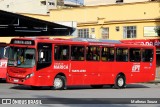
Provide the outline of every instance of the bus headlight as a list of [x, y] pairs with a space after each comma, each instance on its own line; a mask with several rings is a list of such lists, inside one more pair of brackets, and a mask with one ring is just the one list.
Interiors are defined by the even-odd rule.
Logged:
[[31, 76], [30, 77], [34, 76], [34, 73], [33, 73], [29, 75]]
[[27, 75], [26, 78], [27, 80], [29, 77], [29, 75]]
[[30, 78], [35, 75], [33, 74], [35, 73], [30, 73], [32, 74], [28, 74], [26, 77], [26, 79]]

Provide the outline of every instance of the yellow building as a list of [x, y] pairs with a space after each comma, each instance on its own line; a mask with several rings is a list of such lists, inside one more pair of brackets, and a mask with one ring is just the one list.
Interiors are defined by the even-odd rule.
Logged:
[[[53, 22], [73, 21], [77, 22], [77, 27], [78, 31], [77, 35], [78, 37], [91, 38], [96, 38], [111, 39], [116, 40], [137, 39], [157, 39], [159, 38], [157, 34], [156, 34], [154, 30], [156, 26], [160, 26], [160, 2], [156, 1], [150, 1], [146, 2], [138, 2], [132, 3], [114, 4], [108, 5], [90, 6], [62, 9], [54, 9], [50, 10], [50, 14], [48, 15], [28, 14], [22, 14], [24, 15], [36, 18]], [[3, 38], [0, 40], [5, 39], [7, 38]], [[7, 40], [9, 40], [8, 37]]]
[[[153, 44], [157, 46], [157, 59], [160, 59], [160, 38], [154, 29], [158, 26], [160, 26], [160, 1], [149, 1], [147, 2], [126, 3], [120, 4], [103, 5], [95, 6], [89, 6], [74, 8], [66, 9], [50, 10], [50, 15], [43, 15], [24, 14], [31, 17], [32, 17], [41, 19], [49, 21], [76, 21], [77, 23], [78, 34], [77, 35], [78, 37], [91, 38], [97, 38], [119, 40], [131, 40], [135, 39], [144, 41], [144, 44]], [[157, 60], [157, 76], [160, 77], [160, 60]]]
[[159, 38], [157, 34], [156, 34], [154, 30], [156, 26], [160, 26], [160, 2], [156, 1], [152, 1], [148, 2], [142, 2], [132, 3], [116, 4], [108, 5], [90, 6], [74, 8], [64, 9], [50, 10], [50, 15], [43, 15], [23, 14], [32, 17], [49, 21], [75, 21], [77, 22], [77, 26], [78, 32], [77, 36], [81, 37], [90, 38], [97, 38], [112, 39], [116, 40], [129, 39], [150, 39], [152, 38], [157, 39]]

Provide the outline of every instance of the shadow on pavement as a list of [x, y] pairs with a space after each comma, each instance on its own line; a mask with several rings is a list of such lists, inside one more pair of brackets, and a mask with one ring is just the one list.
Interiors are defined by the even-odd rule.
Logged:
[[131, 89], [136, 88], [134, 89], [139, 88], [151, 88], [143, 84], [138, 83], [140, 84], [128, 84], [126, 88], [127, 89]]
[[[130, 100], [132, 99], [130, 98], [131, 99], [127, 98], [60, 98], [58, 97], [54, 98], [51, 96], [45, 96], [37, 95], [33, 97], [38, 98], [42, 100], [43, 104], [44, 105], [49, 107], [55, 105], [60, 104], [60, 107], [66, 107], [64, 106], [69, 107], [108, 107], [106, 106], [111, 107], [127, 107], [129, 106], [124, 104], [131, 104]], [[132, 106], [132, 105], [129, 107], [134, 107], [136, 106]]]
[[10, 87], [10, 89], [23, 90], [51, 90], [51, 88], [49, 87], [42, 87], [35, 89], [37, 88], [33, 89], [33, 88], [29, 86], [19, 85], [15, 85], [12, 87]]
[[[49, 87], [38, 87], [34, 89], [33, 88], [29, 86], [19, 85], [15, 85], [11, 87], [10, 88], [10, 89], [23, 90], [55, 90], [53, 88]], [[94, 89], [92, 90], [97, 89], [102, 89], [100, 90], [105, 89], [115, 89], [111, 87], [112, 86], [106, 85], [102, 88], [93, 88], [89, 86], [69, 86], [68, 85], [67, 90], [83, 90]], [[151, 88], [143, 84], [130, 84], [128, 85], [127, 85], [125, 89], [129, 89], [144, 88]]]
[[5, 79], [0, 79], [0, 83], [7, 83]]

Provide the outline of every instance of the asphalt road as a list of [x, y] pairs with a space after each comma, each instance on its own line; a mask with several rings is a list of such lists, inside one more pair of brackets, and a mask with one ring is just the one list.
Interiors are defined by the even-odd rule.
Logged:
[[[152, 83], [134, 84], [126, 85], [128, 86], [124, 89], [113, 89], [108, 86], [106, 86], [100, 89], [94, 89], [89, 86], [80, 86], [68, 87], [68, 89], [66, 90], [51, 90], [47, 87], [45, 87], [40, 90], [32, 90], [30, 87], [26, 86], [17, 85], [1, 82], [0, 85], [0, 98], [43, 98], [47, 99], [52, 98], [82, 98], [82, 100], [85, 100], [91, 98], [100, 98], [98, 99], [105, 98], [120, 98], [114, 100], [119, 100], [124, 98], [128, 98], [125, 100], [134, 98], [148, 98], [146, 99], [153, 98], [157, 98], [158, 102], [160, 102], [160, 83], [155, 83], [157, 84]], [[33, 105], [29, 105], [31, 107], [44, 106], [53, 107], [51, 106], [58, 107], [98, 107], [105, 107], [109, 106], [118, 107], [149, 107], [160, 107], [160, 103], [158, 104], [63, 104], [60, 103], [56, 104], [51, 104]], [[9, 105], [15, 107], [19, 106], [23, 106], [21, 105]], [[8, 105], [0, 105], [0, 106], [4, 106], [8, 107]], [[23, 105], [25, 107], [25, 106], [28, 107], [28, 105]]]

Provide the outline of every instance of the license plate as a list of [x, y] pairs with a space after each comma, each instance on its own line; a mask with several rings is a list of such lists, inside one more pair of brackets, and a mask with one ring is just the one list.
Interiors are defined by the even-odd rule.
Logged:
[[20, 81], [17, 79], [12, 80], [15, 82], [16, 82]]

